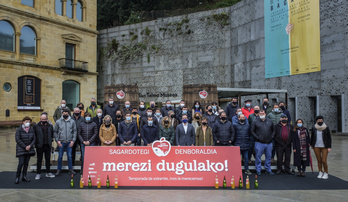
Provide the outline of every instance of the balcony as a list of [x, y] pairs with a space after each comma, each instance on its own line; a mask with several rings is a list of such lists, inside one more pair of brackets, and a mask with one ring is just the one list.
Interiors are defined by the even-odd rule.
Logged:
[[60, 58], [59, 61], [59, 67], [62, 69], [69, 71], [87, 72], [88, 72], [88, 62], [76, 60], [64, 58]]

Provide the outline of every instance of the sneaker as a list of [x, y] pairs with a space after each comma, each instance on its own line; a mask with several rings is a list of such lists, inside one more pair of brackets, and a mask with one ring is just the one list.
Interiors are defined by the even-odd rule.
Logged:
[[322, 179], [328, 179], [328, 173], [324, 172], [322, 176]]
[[246, 169], [245, 174], [249, 175], [253, 174], [249, 171], [251, 170], [247, 170]]
[[56, 176], [51, 173], [46, 173], [46, 177], [49, 178], [54, 178]]
[[70, 169], [69, 171], [69, 175], [70, 174], [76, 175], [76, 171], [75, 173], [73, 169]]
[[275, 174], [271, 171], [266, 173], [270, 175], [270, 176], [274, 176]]
[[40, 180], [41, 178], [41, 174], [36, 174], [35, 179], [36, 180]]
[[323, 176], [323, 172], [320, 171], [317, 177], [319, 179], [321, 179]]

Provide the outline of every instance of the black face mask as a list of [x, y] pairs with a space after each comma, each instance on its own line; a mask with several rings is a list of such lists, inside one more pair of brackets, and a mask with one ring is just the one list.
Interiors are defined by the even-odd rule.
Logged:
[[79, 116], [81, 114], [79, 113], [74, 113], [75, 116]]
[[68, 115], [63, 115], [63, 118], [66, 119], [70, 116]]
[[228, 119], [225, 117], [221, 117], [222, 122], [223, 121], [226, 121]]
[[174, 118], [175, 116], [175, 114], [173, 114], [172, 113], [171, 118]]
[[241, 123], [245, 123], [245, 119], [241, 119], [240, 122]]
[[165, 124], [169, 124], [169, 121], [164, 121]]
[[96, 102], [91, 102], [91, 105], [96, 105]]
[[211, 112], [214, 110], [210, 109], [207, 111]]
[[237, 105], [239, 103], [237, 102], [232, 102], [233, 105]]
[[198, 117], [194, 117], [198, 120], [201, 118], [197, 116]]
[[323, 122], [317, 122], [319, 126], [322, 126], [323, 124]]
[[81, 110], [83, 110], [83, 107], [77, 107]]
[[281, 106], [279, 107], [283, 110], [285, 110], [285, 106]]
[[42, 124], [45, 125], [47, 124], [47, 121], [41, 121]]
[[202, 124], [206, 126], [207, 124], [207, 122], [203, 122]]
[[136, 112], [132, 112], [133, 115], [136, 115], [138, 113]]
[[263, 105], [268, 105], [268, 102], [263, 102]]
[[260, 111], [261, 110], [254, 110], [254, 113], [258, 114]]
[[117, 114], [116, 116], [117, 118], [121, 118], [121, 115]]
[[285, 120], [281, 120], [282, 123], [287, 123], [289, 121]]

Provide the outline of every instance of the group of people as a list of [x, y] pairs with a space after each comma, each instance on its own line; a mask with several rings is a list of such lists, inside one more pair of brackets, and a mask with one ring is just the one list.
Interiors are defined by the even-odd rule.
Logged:
[[[305, 170], [309, 163], [311, 145], [317, 157], [319, 173], [318, 178], [328, 179], [327, 155], [331, 150], [331, 136], [329, 128], [325, 125], [323, 116], [317, 116], [311, 135], [301, 119], [296, 120], [295, 126], [291, 126], [291, 119], [284, 102], [270, 106], [267, 98], [263, 99], [263, 105], [252, 107], [251, 100], [246, 100], [243, 107], [239, 107], [237, 98], [232, 98], [231, 103], [223, 110], [214, 102], [204, 107], [196, 100], [191, 110], [187, 107], [184, 100], [180, 101], [179, 107], [175, 108], [169, 99], [162, 108], [156, 108], [155, 102], [151, 101], [149, 107], [145, 108], [145, 102], [141, 101], [137, 107], [132, 106], [127, 100], [121, 110], [114, 102], [114, 98], [110, 97], [107, 104], [103, 109], [96, 103], [96, 99], [92, 98], [89, 106], [84, 110], [84, 103], [78, 103], [71, 116], [71, 111], [66, 105], [66, 101], [62, 100], [60, 105], [55, 111], [53, 117], [55, 124], [50, 121], [46, 112], [42, 113], [39, 122], [33, 126], [31, 117], [24, 117], [22, 124], [16, 131], [16, 155], [19, 160], [16, 176], [15, 183], [19, 183], [22, 172], [22, 181], [31, 181], [27, 177], [27, 170], [30, 157], [37, 154], [37, 172], [35, 179], [40, 180], [43, 154], [45, 154], [46, 177], [53, 178], [61, 174], [63, 154], [66, 150], [69, 173], [76, 174], [73, 168], [75, 162], [76, 148], [80, 146], [81, 156], [81, 173], [83, 169], [85, 146], [151, 146], [153, 142], [164, 137], [173, 145], [184, 146], [239, 146], [244, 163], [245, 173], [250, 176], [249, 161], [254, 154], [257, 175], [261, 175], [261, 158], [264, 153], [266, 174], [275, 175], [271, 170], [271, 160], [277, 153], [277, 174], [285, 173], [292, 174], [290, 170], [290, 158], [292, 151], [294, 155], [294, 166], [298, 167], [298, 176], [305, 176]], [[50, 172], [50, 158], [53, 140], [58, 144], [58, 167], [55, 175]]]

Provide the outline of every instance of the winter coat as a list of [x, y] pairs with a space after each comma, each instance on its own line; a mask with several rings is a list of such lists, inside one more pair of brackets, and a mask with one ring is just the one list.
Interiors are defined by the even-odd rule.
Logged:
[[239, 146], [240, 148], [240, 150], [249, 150], [250, 148], [250, 126], [247, 121], [243, 124], [238, 121], [237, 123], [233, 125], [235, 133], [235, 140], [233, 144], [235, 146]]
[[54, 127], [54, 137], [56, 141], [56, 142], [60, 141], [63, 143], [68, 143], [72, 141], [75, 142], [77, 138], [77, 131], [75, 122], [69, 117], [66, 121], [62, 116], [56, 123]]
[[275, 124], [279, 123], [281, 116], [283, 113], [280, 109], [279, 112], [271, 112], [271, 113], [267, 115], [267, 118], [271, 119], [274, 125], [277, 125]]
[[161, 139], [163, 137], [173, 145], [174, 143], [174, 139], [175, 135], [174, 133], [174, 129], [171, 125], [169, 128], [163, 127], [165, 126], [160, 126], [159, 129], [159, 139]]
[[232, 125], [234, 125], [239, 122], [238, 116], [236, 115], [232, 117]]
[[[116, 128], [114, 124], [110, 124], [110, 127], [108, 128], [104, 125], [106, 124], [102, 124], [99, 131], [99, 137], [101, 144], [101, 146], [116, 146], [116, 141], [115, 143], [116, 137]], [[103, 143], [106, 141], [111, 141], [112, 143], [110, 145]]]
[[[140, 124], [140, 128], [141, 128], [148, 123], [147, 119], [148, 120], [147, 114], [146, 116], [141, 118]], [[157, 126], [161, 125], [160, 124], [160, 122], [159, 124], [157, 120], [153, 115], [153, 124]]]
[[260, 110], [264, 110], [266, 114], [267, 115], [271, 113], [273, 109], [274, 108], [270, 105], [268, 105], [266, 106], [262, 105], [260, 108], [262, 109]]
[[248, 119], [249, 115], [254, 113], [254, 109], [251, 107], [250, 106], [250, 111], [248, 108], [244, 107], [241, 109], [243, 114], [245, 115], [246, 119]]
[[88, 141], [91, 143], [93, 143], [97, 137], [98, 133], [98, 127], [96, 123], [92, 121], [88, 122], [87, 123], [86, 121], [81, 123], [78, 132], [78, 137], [81, 143], [85, 142], [83, 141]]
[[161, 113], [163, 117], [168, 116], [168, 112], [171, 111], [173, 111], [175, 114], [175, 110], [173, 106], [172, 106], [169, 108], [166, 107], [168, 106], [165, 106], [161, 108]]
[[183, 124], [179, 124], [176, 129], [176, 144], [182, 146], [190, 146], [195, 144], [195, 130], [192, 124], [187, 123], [187, 130], [186, 134], [184, 128]]
[[87, 106], [86, 113], [89, 113], [91, 116], [91, 118], [95, 118], [93, 117], [97, 116], [97, 110], [102, 108], [98, 105], [97, 104], [93, 110], [93, 108], [91, 104], [88, 108]]
[[125, 118], [127, 113], [132, 114], [132, 108], [130, 107], [127, 109], [125, 106], [122, 111], [123, 118]]
[[220, 120], [216, 122], [213, 128], [213, 134], [214, 140], [215, 142], [219, 141], [220, 144], [229, 144], [229, 141], [233, 142], [235, 138], [235, 134], [234, 129], [231, 122], [229, 121], [222, 122], [221, 120]]
[[288, 138], [286, 143], [285, 144], [282, 138], [282, 125], [280, 122], [274, 126], [275, 130], [275, 137], [274, 135], [275, 145], [277, 147], [291, 147], [292, 142], [293, 138], [292, 136], [293, 134], [293, 126], [289, 124], [286, 125], [288, 133]]
[[[292, 130], [293, 145], [293, 149], [297, 151], [292, 153], [294, 154], [294, 166], [301, 166], [301, 159], [302, 161], [301, 154], [300, 141], [298, 132], [299, 130], [294, 131]], [[307, 144], [306, 151], [307, 155], [305, 163], [306, 166], [309, 166], [310, 164], [310, 156], [309, 158], [310, 150], [310, 138], [309, 133], [307, 129], [308, 128], [305, 128], [306, 132], [306, 146]]]
[[[35, 132], [36, 138], [35, 147], [37, 148], [41, 148], [43, 147], [44, 135], [41, 126], [41, 121], [34, 125], [33, 128]], [[47, 123], [47, 127], [48, 137], [47, 136], [48, 143], [50, 147], [52, 146], [52, 142], [54, 138], [53, 126], [51, 124]]]
[[[187, 114], [188, 123], [192, 123], [192, 116], [190, 111], [188, 109], [186, 116]], [[182, 121], [183, 112], [181, 111], [178, 117], [178, 120], [181, 125]]]
[[[23, 155], [27, 155], [34, 156], [35, 154], [34, 146], [36, 141], [36, 137], [34, 129], [31, 126], [30, 128], [28, 132], [28, 134], [20, 125], [19, 129], [18, 127], [15, 134], [16, 146], [16, 157], [22, 156]], [[27, 152], [26, 148], [29, 144], [30, 146], [30, 150], [28, 151]]]
[[79, 127], [81, 123], [85, 121], [84, 118], [85, 117], [80, 116], [82, 115], [78, 116], [77, 120], [73, 114], [71, 117], [71, 119], [75, 121], [77, 131], [78, 129], [79, 131]]
[[[204, 146], [204, 134], [203, 131], [202, 126], [199, 126], [196, 131], [196, 137], [195, 146]], [[212, 146], [214, 145], [214, 141], [213, 134], [211, 127], [207, 126], [207, 128], [205, 134], [205, 141], [206, 145], [205, 146]]]
[[[53, 117], [53, 118], [55, 122], [61, 118], [63, 109], [62, 108], [61, 106], [58, 106], [55, 111]], [[70, 110], [66, 105], [66, 108], [64, 108], [69, 110], [69, 116], [70, 114]]]
[[125, 121], [124, 121], [120, 123], [118, 131], [118, 135], [120, 139], [121, 143], [131, 141], [133, 143], [134, 143], [138, 134], [137, 131], [137, 127], [136, 123], [132, 122], [131, 121], [127, 127], [127, 125]]
[[111, 116], [113, 124], [115, 122], [116, 118], [116, 112], [119, 108], [119, 106], [115, 104], [112, 105], [112, 107], [108, 104], [104, 107], [103, 112], [103, 114], [104, 116], [109, 115]]
[[[322, 135], [325, 148], [331, 148], [331, 144], [332, 140], [331, 137], [331, 133], [328, 126], [327, 126], [325, 130], [322, 131]], [[315, 147], [315, 146], [317, 139], [317, 130], [314, 125], [313, 129], [312, 127], [311, 138], [311, 146], [314, 147]]]
[[214, 125], [216, 121], [216, 117], [218, 117], [214, 114], [212, 113], [210, 116], [208, 113], [204, 113], [206, 114], [202, 115], [208, 119], [208, 126], [212, 128]]
[[152, 143], [156, 140], [159, 140], [159, 128], [155, 125], [149, 126], [147, 123], [146, 126], [145, 124], [141, 130], [141, 136], [144, 142], [144, 146], [145, 145]]
[[145, 117], [147, 113], [145, 106], [143, 109], [141, 108], [138, 109], [138, 113], [140, 116], [141, 117]]
[[256, 116], [254, 112], [253, 114], [250, 114], [248, 118], [248, 122], [250, 126], [251, 126], [253, 122], [256, 118], [257, 117], [259, 116], [257, 114]]
[[237, 109], [241, 107], [237, 105], [235, 106], [233, 106], [231, 102], [230, 104], [228, 104], [225, 110], [227, 116], [229, 121], [232, 122], [232, 117], [235, 116]]
[[263, 121], [258, 117], [257, 117], [251, 126], [251, 127], [250, 131], [254, 138], [256, 142], [261, 142], [259, 143], [267, 144], [272, 143], [275, 133], [274, 126], [273, 122], [268, 118], [267, 118]]

